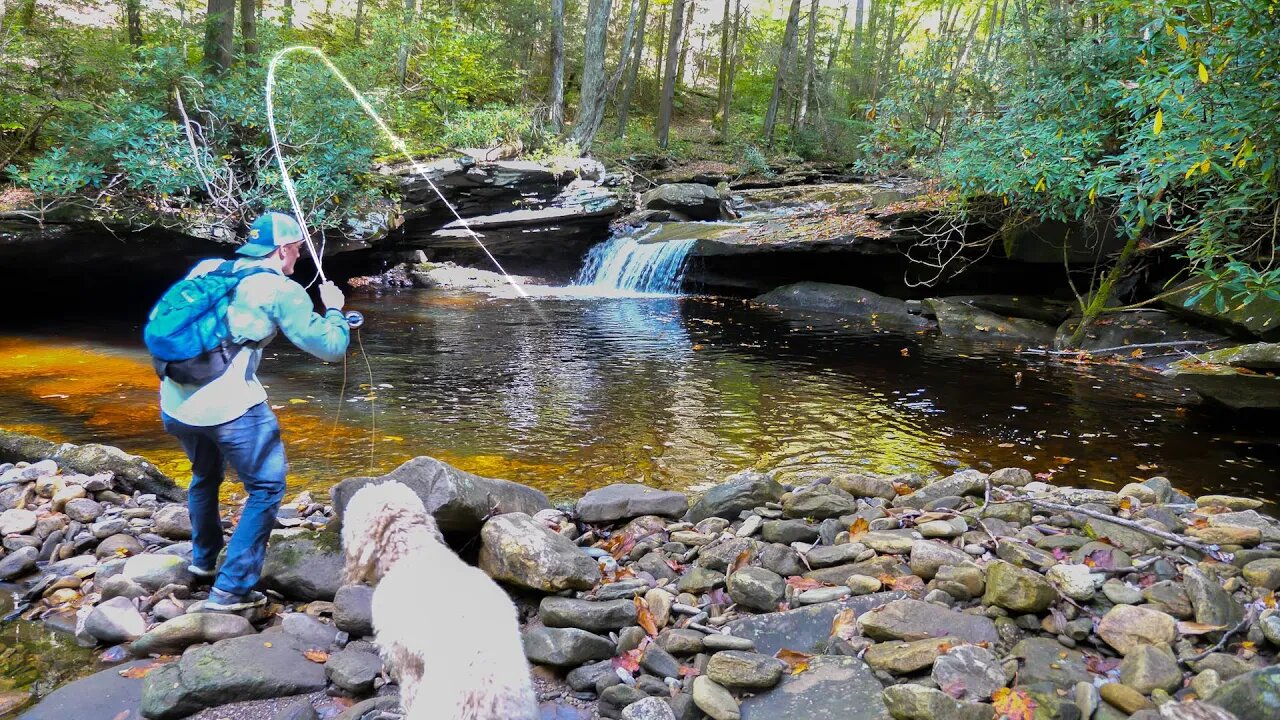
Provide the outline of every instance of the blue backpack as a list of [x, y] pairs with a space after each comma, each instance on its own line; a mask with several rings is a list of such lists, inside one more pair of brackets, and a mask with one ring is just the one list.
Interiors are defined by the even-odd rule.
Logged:
[[167, 290], [153, 308], [143, 329], [144, 342], [151, 354], [157, 374], [183, 384], [204, 385], [222, 375], [243, 345], [232, 343], [227, 318], [227, 311], [239, 282], [250, 275], [271, 270], [257, 265], [235, 270], [235, 260], [228, 260], [206, 274], [180, 280]]

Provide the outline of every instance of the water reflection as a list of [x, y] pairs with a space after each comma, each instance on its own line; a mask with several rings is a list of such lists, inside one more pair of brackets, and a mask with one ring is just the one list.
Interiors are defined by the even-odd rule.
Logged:
[[[945, 471], [960, 465], [1021, 466], [1073, 482], [1116, 487], [1135, 477], [1165, 474], [1184, 487], [1274, 496], [1274, 478], [1262, 454], [1275, 447], [1276, 435], [1211, 419], [1193, 409], [1194, 399], [1148, 372], [1124, 367], [1080, 367], [977, 345], [856, 327], [838, 318], [798, 315], [706, 299], [541, 297], [532, 301], [414, 291], [352, 299], [370, 319], [359, 339], [370, 359], [371, 378], [356, 347], [347, 359], [345, 388], [341, 366], [324, 366], [280, 342], [272, 346], [262, 372], [285, 429], [293, 486], [323, 489], [344, 476], [386, 471], [413, 454], [432, 454], [468, 470], [533, 484], [560, 498], [611, 482], [634, 481], [685, 489], [748, 467], [775, 469], [791, 480], [858, 469], [880, 472]], [[67, 340], [8, 339], [0, 343], [0, 421], [67, 440], [117, 442], [184, 475], [177, 448], [154, 424], [154, 380], [128, 328], [68, 344]]]

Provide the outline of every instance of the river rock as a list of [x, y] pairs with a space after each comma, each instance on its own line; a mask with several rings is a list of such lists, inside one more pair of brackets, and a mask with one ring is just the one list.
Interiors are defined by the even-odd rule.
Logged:
[[695, 566], [687, 570], [677, 583], [677, 588], [682, 592], [700, 594], [708, 591], [724, 583], [726, 577], [723, 573], [703, 567]]
[[168, 505], [158, 509], [153, 516], [155, 532], [163, 537], [174, 540], [190, 540], [192, 536], [191, 522], [187, 508], [180, 505]]
[[1126, 654], [1119, 668], [1121, 682], [1145, 695], [1150, 695], [1153, 690], [1160, 689], [1171, 694], [1183, 685], [1183, 674], [1176, 658], [1167, 646], [1139, 645]]
[[141, 713], [152, 720], [172, 720], [189, 715], [203, 708], [224, 704], [229, 697], [238, 700], [258, 700], [313, 692], [326, 687], [325, 666], [308, 660], [303, 654], [305, 648], [285, 634], [275, 634], [268, 639], [260, 635], [243, 636], [188, 650], [180, 660], [152, 671], [145, 680], [142, 696]]
[[121, 574], [152, 592], [171, 584], [189, 586], [193, 579], [187, 567], [189, 562], [180, 556], [153, 554], [142, 554], [130, 558], [125, 562]]
[[1112, 578], [1104, 582], [1102, 589], [1104, 595], [1111, 603], [1118, 604], [1135, 605], [1142, 602], [1144, 598], [1142, 591], [1129, 585], [1118, 578]]
[[1244, 616], [1244, 610], [1223, 588], [1220, 584], [1195, 567], [1186, 567], [1183, 572], [1183, 584], [1195, 613], [1195, 622], [1230, 627], [1237, 625]]
[[138, 720], [144, 680], [137, 672], [155, 665], [155, 660], [135, 660], [108, 668], [61, 686], [43, 698], [33, 707], [26, 709], [20, 716], [21, 720], [67, 720], [72, 717], [78, 720]]
[[325, 674], [329, 681], [346, 692], [358, 697], [372, 691], [375, 679], [381, 674], [383, 663], [376, 653], [350, 649], [345, 649], [331, 655], [324, 664]]
[[1248, 562], [1243, 568], [1243, 577], [1252, 586], [1269, 590], [1275, 590], [1280, 587], [1280, 558], [1264, 558]]
[[1081, 652], [1065, 648], [1054, 639], [1043, 637], [1032, 637], [1020, 641], [1013, 647], [1011, 655], [1019, 660], [1018, 682], [1025, 685], [1033, 685], [1046, 683], [1062, 690], [1073, 688], [1077, 682], [1090, 682], [1092, 677], [1084, 661], [1084, 656]]
[[1209, 525], [1213, 527], [1245, 527], [1258, 529], [1262, 542], [1280, 542], [1280, 520], [1261, 514], [1254, 510], [1247, 510], [1236, 512], [1222, 513], [1209, 516]]
[[783, 487], [767, 475], [752, 471], [745, 471], [729, 478], [726, 482], [707, 491], [700, 499], [696, 501], [685, 516], [685, 520], [695, 523], [708, 517], [719, 517], [734, 520], [740, 512], [779, 500], [784, 493]]
[[1183, 583], [1174, 581], [1161, 581], [1153, 584], [1142, 590], [1142, 596], [1152, 608], [1169, 614], [1178, 619], [1191, 619], [1194, 614], [1194, 609], [1184, 587]]
[[804, 281], [775, 288], [755, 298], [755, 302], [786, 309], [833, 314], [878, 328], [914, 331], [932, 327], [932, 322], [912, 312], [905, 301], [895, 298], [883, 296], [858, 287], [820, 282]]
[[647, 646], [640, 658], [641, 667], [655, 676], [661, 678], [680, 678], [681, 663], [659, 644], [655, 643]]
[[588, 662], [610, 658], [614, 654], [615, 644], [606, 638], [575, 628], [543, 628], [531, 629], [523, 634], [523, 643], [526, 656], [531, 662], [560, 667], [574, 667]]
[[982, 570], [972, 565], [942, 566], [927, 587], [931, 590], [941, 590], [957, 600], [970, 600], [983, 594], [985, 590], [985, 575]]
[[752, 652], [731, 650], [718, 652], [712, 656], [707, 665], [706, 674], [710, 679], [723, 686], [733, 688], [770, 688], [777, 684], [781, 678], [786, 666], [781, 660], [765, 655]]
[[672, 655], [683, 656], [693, 655], [703, 651], [706, 647], [702, 639], [707, 636], [698, 631], [689, 629], [672, 628], [661, 631], [656, 638], [657, 644]]
[[948, 650], [934, 661], [931, 676], [940, 688], [945, 688], [949, 695], [958, 699], [977, 701], [987, 700], [997, 690], [1006, 686], [1009, 680], [999, 659], [990, 650], [974, 645], [961, 645]]
[[0, 536], [28, 533], [35, 529], [37, 522], [37, 517], [34, 512], [24, 509], [10, 509], [0, 513]]
[[578, 628], [594, 632], [617, 630], [627, 626], [636, 624], [637, 610], [634, 601], [621, 599], [603, 602], [552, 596], [543, 598], [539, 606], [539, 618], [547, 627]]
[[852, 542], [839, 545], [823, 545], [812, 547], [805, 557], [810, 567], [820, 568], [852, 563], [859, 557], [867, 552], [867, 547], [857, 542]]
[[766, 569], [757, 567], [746, 567], [728, 576], [726, 584], [728, 592], [733, 601], [745, 607], [766, 612], [775, 611], [785, 596], [786, 584], [782, 577]]
[[957, 700], [939, 690], [914, 684], [908, 683], [889, 687], [884, 690], [883, 699], [891, 716], [896, 720], [992, 720], [994, 712], [991, 706]]
[[1121, 683], [1111, 683], [1103, 684], [1099, 689], [1102, 699], [1126, 715], [1131, 715], [1145, 709], [1154, 708], [1153, 704], [1137, 690]]
[[[768, 655], [776, 654], [778, 650], [787, 649], [803, 652], [823, 652], [831, 633], [833, 623], [838, 613], [847, 608], [856, 616], [906, 596], [901, 592], [883, 592], [779, 612], [751, 615], [732, 621], [727, 626], [734, 635], [754, 644], [756, 651]], [[710, 649], [714, 642], [722, 641], [724, 636], [709, 636], [704, 641]]]
[[104, 600], [116, 597], [123, 597], [131, 599], [142, 597], [149, 597], [152, 592], [122, 574], [116, 574], [95, 582]]
[[765, 542], [789, 545], [794, 542], [802, 542], [811, 543], [817, 540], [819, 534], [818, 529], [808, 522], [798, 519], [789, 519], [785, 520], [771, 520], [762, 523], [761, 537]]
[[334, 530], [318, 531], [290, 529], [272, 532], [260, 580], [260, 587], [277, 591], [287, 598], [305, 601], [332, 600], [341, 584], [344, 562], [340, 538]]
[[894, 506], [922, 509], [930, 503], [944, 497], [980, 494], [985, 490], [988, 475], [975, 470], [965, 470], [929, 484], [909, 495], [900, 496], [893, 501]]
[[893, 556], [879, 556], [863, 562], [817, 569], [803, 573], [804, 577], [817, 580], [827, 584], [836, 585], [845, 584], [852, 575], [863, 575], [878, 578], [885, 576], [897, 577], [911, 574], [909, 567], [898, 558]]
[[857, 473], [838, 476], [832, 479], [831, 484], [855, 497], [873, 497], [888, 500], [892, 500], [897, 497], [897, 493], [891, 482], [881, 478]]
[[646, 515], [656, 515], [666, 517], [681, 517], [688, 511], [688, 499], [683, 493], [654, 489], [641, 484], [614, 484], [590, 491], [577, 502], [576, 511], [580, 520], [587, 523], [602, 523]]
[[0, 559], [0, 581], [6, 581], [20, 577], [34, 570], [40, 553], [36, 547], [25, 547], [14, 551]]
[[78, 485], [68, 485], [56, 491], [51, 499], [52, 508], [57, 512], [62, 512], [69, 501], [86, 497], [87, 493], [83, 487]]
[[623, 710], [621, 716], [622, 720], [676, 720], [676, 715], [670, 703], [657, 697], [646, 697], [627, 706]]
[[916, 531], [911, 529], [892, 529], [867, 532], [857, 537], [857, 541], [881, 554], [899, 555], [909, 553], [918, 539]]
[[693, 701], [698, 708], [713, 720], [740, 720], [741, 716], [738, 702], [729, 691], [706, 676], [701, 675], [694, 678], [692, 692]]
[[98, 604], [89, 614], [85, 622], [85, 631], [102, 643], [109, 645], [130, 642], [142, 636], [146, 631], [146, 621], [130, 598], [116, 597]]
[[801, 673], [787, 676], [775, 687], [742, 700], [741, 706], [741, 720], [777, 720], [782, 717], [809, 720], [887, 720], [891, 717], [883, 699], [881, 685], [867, 665], [857, 658], [837, 656], [818, 656], [809, 660], [808, 669]]
[[132, 652], [137, 656], [179, 654], [188, 647], [200, 643], [212, 643], [231, 638], [254, 634], [255, 630], [246, 618], [236, 614], [199, 612], [181, 615], [156, 626], [134, 641], [131, 647]]
[[812, 518], [821, 519], [832, 518], [853, 513], [857, 510], [857, 501], [849, 494], [827, 485], [815, 485], [795, 490], [783, 499], [783, 514], [791, 518]]
[[1124, 655], [1143, 644], [1172, 644], [1177, 637], [1176, 622], [1173, 617], [1165, 613], [1143, 607], [1124, 605], [1117, 605], [1110, 610], [1097, 625], [1097, 633], [1109, 645]]
[[427, 511], [433, 515], [441, 531], [474, 534], [480, 530], [486, 519], [496, 514], [523, 513], [530, 516], [551, 506], [545, 494], [535, 489], [506, 480], [486, 478], [462, 471], [434, 458], [421, 456], [406, 462], [387, 474], [377, 478], [360, 477], [346, 479], [336, 485], [331, 492], [335, 511], [341, 516], [354, 493], [366, 484], [388, 481], [396, 481], [405, 484], [421, 498]]
[[1280, 666], [1272, 666], [1267, 668], [1251, 671], [1225, 682], [1208, 700], [1212, 704], [1219, 706], [1231, 712], [1240, 720], [1272, 720], [1280, 711], [1280, 693], [1276, 689], [1280, 684]]
[[713, 186], [697, 183], [671, 183], [658, 186], [640, 196], [640, 207], [649, 210], [668, 210], [678, 212], [692, 220], [720, 220], [721, 199]]
[[339, 588], [334, 597], [334, 609], [333, 618], [335, 626], [340, 630], [346, 632], [353, 638], [357, 638], [373, 634], [372, 611], [373, 588], [362, 584], [348, 584]]
[[1076, 601], [1085, 602], [1092, 600], [1095, 594], [1095, 588], [1092, 575], [1088, 566], [1071, 564], [1058, 564], [1049, 567], [1045, 576], [1063, 595]]
[[933, 579], [941, 568], [948, 566], [972, 566], [972, 558], [966, 553], [959, 549], [938, 541], [926, 540], [915, 540], [910, 547], [910, 558], [908, 563], [912, 573], [927, 581]]
[[933, 638], [908, 642], [896, 641], [877, 643], [868, 647], [863, 656], [864, 661], [874, 669], [897, 675], [912, 674], [932, 666], [940, 654], [957, 642], [956, 638]]
[[281, 615], [280, 629], [298, 644], [310, 649], [326, 650], [336, 642], [338, 633], [336, 626], [326, 623], [314, 616], [299, 612], [292, 612]]
[[[87, 498], [77, 498], [69, 501], [64, 508], [64, 513], [72, 520], [83, 523], [91, 523], [101, 516], [104, 510], [103, 505], [97, 501]], [[122, 522], [117, 531], [124, 529], [125, 525]]]
[[993, 622], [984, 616], [962, 613], [931, 603], [910, 599], [900, 599], [860, 615], [858, 621], [867, 636], [880, 640], [912, 640], [953, 636], [970, 643], [997, 642], [998, 636]]
[[105, 538], [99, 545], [95, 553], [98, 558], [103, 559], [132, 556], [142, 553], [145, 548], [139, 540], [131, 535], [120, 533]]
[[1159, 546], [1160, 541], [1151, 535], [1129, 527], [1112, 522], [1093, 518], [1085, 518], [1084, 530], [1090, 537], [1105, 538], [1113, 545], [1131, 553], [1142, 553], [1147, 552]]

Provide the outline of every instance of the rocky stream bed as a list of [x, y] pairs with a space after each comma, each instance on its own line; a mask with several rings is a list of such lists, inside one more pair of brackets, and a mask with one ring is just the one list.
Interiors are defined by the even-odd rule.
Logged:
[[[1188, 497], [1161, 476], [1115, 491], [1054, 486], [1021, 469], [963, 470], [946, 477], [838, 475], [800, 486], [783, 486], [766, 473], [744, 471], [696, 496], [625, 483], [593, 490], [572, 504], [553, 505], [541, 492], [515, 483], [472, 475], [422, 456], [383, 476], [405, 483], [422, 497], [451, 542], [512, 594], [521, 613], [524, 642], [546, 718], [896, 720], [1177, 718], [1259, 720], [1280, 712], [1280, 618], [1273, 593], [1280, 584], [1280, 521], [1258, 512], [1259, 500], [1226, 496]], [[47, 624], [116, 664], [33, 701], [27, 689], [0, 693], [0, 715], [21, 710], [23, 718], [173, 719], [199, 713], [218, 718], [356, 718], [397, 711], [396, 692], [370, 639], [370, 587], [342, 584], [337, 525], [347, 498], [371, 478], [345, 479], [325, 499], [302, 495], [282, 507], [261, 583], [273, 600], [266, 608], [235, 615], [201, 612], [207, 588], [188, 573], [190, 525], [178, 488], [149, 470], [145, 460], [114, 452], [115, 465], [99, 472], [64, 460], [85, 454], [71, 446], [46, 447], [6, 432], [4, 458], [18, 447], [42, 447], [51, 456], [0, 465], [0, 582], [13, 583], [16, 605], [9, 622]]]

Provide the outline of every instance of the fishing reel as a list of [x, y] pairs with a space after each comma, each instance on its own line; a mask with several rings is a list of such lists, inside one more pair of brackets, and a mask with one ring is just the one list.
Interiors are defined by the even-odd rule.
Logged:
[[365, 321], [363, 314], [358, 311], [352, 310], [347, 310], [344, 315], [346, 321], [349, 327], [353, 329], [361, 327]]

